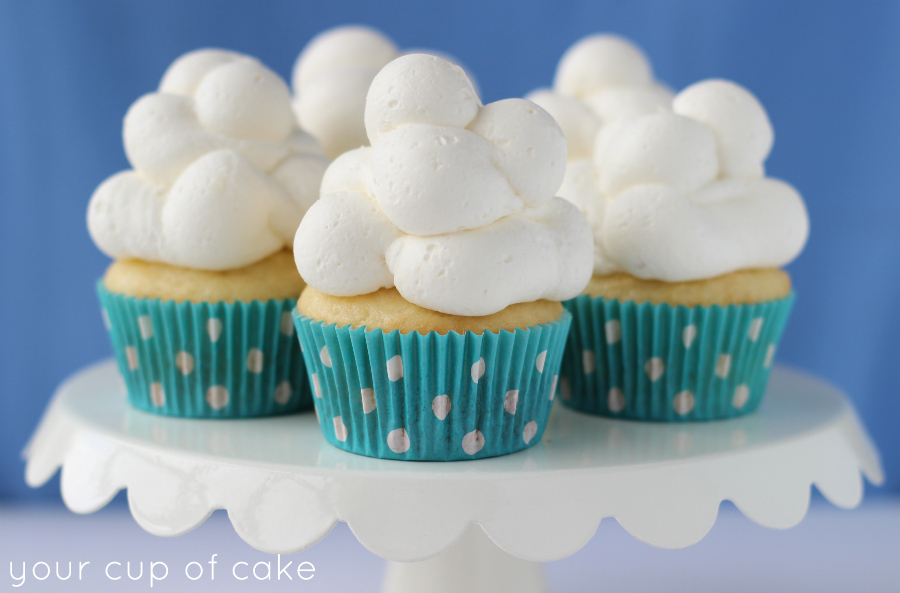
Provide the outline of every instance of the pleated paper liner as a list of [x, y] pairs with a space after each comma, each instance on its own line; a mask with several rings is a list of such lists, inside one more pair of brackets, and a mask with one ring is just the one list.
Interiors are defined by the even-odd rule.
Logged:
[[637, 420], [668, 421], [714, 420], [739, 416], [754, 411], [762, 400], [777, 346], [794, 301], [792, 293], [785, 298], [753, 304], [691, 307], [612, 300], [584, 295], [562, 303], [573, 315], [573, 327], [568, 338], [561, 371], [561, 398], [566, 406], [586, 413]]
[[567, 311], [552, 322], [513, 331], [441, 334], [357, 329], [318, 322], [295, 311], [294, 317], [314, 394], [318, 418], [325, 438], [336, 447], [361, 455], [387, 459], [447, 461], [483, 458], [513, 453], [538, 443], [546, 426], [556, 390], [559, 367], [572, 317]]
[[226, 303], [195, 303], [136, 298], [110, 292], [100, 280], [97, 288], [118, 365], [126, 384], [130, 403], [137, 408], [160, 415], [199, 418], [246, 418], [291, 413], [312, 407], [312, 400], [291, 316], [295, 299]]

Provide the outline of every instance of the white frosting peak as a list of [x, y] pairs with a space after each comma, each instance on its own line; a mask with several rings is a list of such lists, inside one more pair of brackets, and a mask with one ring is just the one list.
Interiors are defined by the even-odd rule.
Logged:
[[378, 71], [398, 56], [399, 51], [391, 40], [376, 30], [360, 26], [346, 26], [329, 30], [319, 34], [305, 47], [295, 63], [292, 80], [295, 95], [294, 110], [301, 125], [319, 139], [327, 156], [334, 158], [347, 151], [368, 144], [363, 116], [368, 88]]
[[197, 50], [177, 59], [164, 75], [159, 92], [145, 95], [133, 104], [125, 118], [123, 135], [126, 153], [135, 170], [118, 173], [99, 186], [92, 197], [88, 214], [89, 231], [99, 248], [115, 259], [134, 258], [199, 269], [220, 270], [245, 266], [288, 246], [305, 210], [316, 200], [321, 177], [327, 164], [313, 138], [298, 129], [291, 110], [289, 91], [283, 81], [253, 58], [221, 50]]
[[372, 70], [376, 73], [399, 54], [394, 42], [378, 31], [369, 27], [353, 25], [334, 28], [318, 34], [306, 46], [296, 61], [293, 72], [292, 83], [295, 89], [300, 88], [322, 75], [338, 69], [355, 68]]
[[643, 114], [671, 110], [672, 92], [654, 80], [648, 59], [640, 49], [630, 41], [614, 35], [599, 34], [584, 38], [569, 48], [558, 65], [553, 90], [539, 89], [526, 97], [541, 105], [555, 118], [562, 128], [569, 145], [568, 158], [570, 162], [591, 157], [597, 133], [601, 128], [619, 120], [632, 118]]
[[576, 296], [585, 286], [591, 274], [591, 233], [586, 221], [570, 203], [552, 196], [563, 180], [567, 144], [557, 123], [538, 105], [521, 99], [502, 100], [482, 107], [470, 81], [459, 67], [431, 55], [413, 54], [396, 59], [376, 76], [369, 91], [365, 113], [372, 146], [345, 153], [326, 171], [321, 200], [310, 209], [297, 232], [294, 252], [298, 268], [308, 285], [335, 296], [359, 295], [393, 285], [408, 301], [437, 311], [460, 315], [488, 315], [515, 303], [547, 298], [561, 300]]
[[400, 125], [417, 123], [464, 128], [473, 120], [481, 107], [481, 103], [475, 90], [462, 68], [436, 56], [425, 54], [409, 54], [396, 59], [382, 69], [372, 82], [368, 92], [364, 113], [365, 125], [369, 140], [373, 144], [377, 142], [382, 134], [393, 131]]
[[554, 87], [560, 93], [580, 99], [584, 99], [598, 91], [619, 87], [650, 86], [653, 82], [652, 70], [649, 61], [640, 48], [625, 38], [608, 34], [597, 34], [585, 38], [576, 43], [565, 52], [557, 68]]
[[721, 80], [706, 80], [688, 87], [678, 94], [672, 104], [675, 112], [703, 123], [714, 132], [718, 140], [718, 153], [724, 175], [731, 177], [752, 179], [764, 177], [763, 164], [773, 146], [774, 136], [768, 116], [759, 101], [747, 90], [732, 82]]
[[[390, 39], [375, 29], [361, 26], [342, 26], [320, 33], [305, 47], [295, 63], [292, 82], [295, 95], [294, 110], [301, 125], [321, 141], [326, 156], [333, 158], [358, 147], [368, 145], [371, 134], [367, 134], [364, 118], [367, 94], [374, 78], [381, 69], [400, 56], [401, 52]], [[470, 93], [477, 99], [477, 92]]]

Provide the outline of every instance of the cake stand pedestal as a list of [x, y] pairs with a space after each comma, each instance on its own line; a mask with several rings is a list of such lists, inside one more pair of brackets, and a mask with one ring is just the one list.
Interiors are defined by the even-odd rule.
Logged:
[[836, 506], [852, 509], [862, 500], [862, 473], [875, 485], [883, 481], [878, 455], [848, 401], [831, 386], [798, 371], [774, 369], [765, 402], [756, 413], [735, 420], [685, 424], [651, 424], [595, 418], [556, 406], [540, 444], [516, 454], [481, 460], [445, 463], [381, 460], [352, 455], [325, 443], [313, 413], [273, 418], [236, 421], [191, 420], [159, 417], [130, 408], [114, 361], [106, 361], [81, 371], [60, 386], [26, 452], [26, 482], [41, 486], [62, 466], [61, 491], [67, 506], [76, 513], [92, 513], [107, 504], [121, 488], [127, 489], [130, 509], [137, 522], [151, 534], [175, 536], [197, 527], [216, 509], [225, 508], [237, 533], [253, 547], [272, 553], [293, 553], [317, 543], [339, 521], [346, 521], [363, 546], [390, 562], [383, 590], [390, 592], [512, 591], [528, 593], [546, 590], [540, 563], [570, 556], [587, 543], [604, 517], [615, 517], [633, 536], [656, 547], [679, 548], [698, 542], [714, 524], [721, 500], [730, 500], [751, 520], [772, 528], [790, 528], [805, 516], [813, 483]]

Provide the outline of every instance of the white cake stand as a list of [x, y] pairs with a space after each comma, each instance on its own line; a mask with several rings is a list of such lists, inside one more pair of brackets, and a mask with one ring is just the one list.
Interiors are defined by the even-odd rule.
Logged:
[[556, 407], [540, 444], [514, 455], [468, 462], [432, 463], [379, 460], [348, 454], [325, 443], [313, 413], [269, 419], [234, 421], [183, 420], [154, 416], [130, 408], [114, 361], [106, 361], [81, 371], [60, 386], [26, 452], [28, 484], [41, 486], [62, 466], [61, 494], [71, 511], [88, 514], [106, 505], [120, 489], [127, 488], [131, 514], [144, 529], [158, 535], [181, 535], [202, 523], [214, 509], [225, 508], [237, 533], [250, 545], [271, 553], [291, 553], [314, 545], [339, 521], [346, 521], [365, 548], [391, 561], [383, 589], [390, 592], [513, 591], [524, 593], [546, 591], [540, 562], [568, 557], [588, 542], [603, 518], [614, 517], [635, 537], [656, 547], [679, 548], [698, 542], [713, 525], [721, 500], [730, 499], [747, 517], [767, 527], [786, 528], [797, 524], [806, 513], [812, 483], [835, 505], [851, 509], [862, 500], [862, 473], [875, 485], [883, 481], [878, 455], [848, 402], [835, 388], [800, 372], [777, 368], [773, 371], [766, 400], [759, 411], [743, 419], [693, 424], [654, 424], [600, 419]]

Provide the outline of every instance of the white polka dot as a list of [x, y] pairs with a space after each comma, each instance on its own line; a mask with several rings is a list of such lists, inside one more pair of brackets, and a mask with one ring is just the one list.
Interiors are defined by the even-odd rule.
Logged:
[[775, 344], [770, 344], [768, 347], [763, 365], [764, 368], [768, 368], [772, 365], [774, 358], [776, 350]]
[[551, 401], [555, 400], [554, 399], [559, 377], [557, 376], [559, 375], [554, 375], [551, 383], [549, 399]]
[[320, 359], [323, 365], [329, 368], [333, 367], [330, 355], [327, 346], [323, 346], [320, 352]]
[[563, 400], [568, 401], [571, 399], [571, 391], [569, 383], [567, 378], [563, 377], [560, 382], [561, 392]]
[[224, 386], [218, 386], [214, 385], [207, 390], [206, 399], [209, 405], [215, 410], [219, 410], [223, 408], [228, 404], [229, 398], [229, 394], [227, 390]]
[[534, 438], [537, 432], [537, 425], [536, 421], [529, 421], [525, 426], [523, 430], [523, 441], [527, 444]]
[[742, 409], [746, 404], [750, 394], [748, 385], [742, 384], [736, 387], [733, 398], [733, 405], [735, 408]]
[[372, 388], [361, 388], [361, 400], [364, 414], [368, 414], [376, 409], [376, 401], [374, 391]]
[[680, 431], [673, 436], [673, 445], [677, 454], [682, 455], [686, 455], [691, 452], [693, 444], [693, 440], [689, 432], [685, 431]]
[[729, 374], [732, 357], [728, 354], [720, 354], [717, 359], [715, 370], [715, 375], [720, 378], [726, 378]]
[[291, 397], [293, 392], [293, 389], [291, 383], [287, 381], [283, 381], [278, 384], [274, 393], [275, 402], [281, 405], [287, 404]]
[[451, 409], [451, 401], [448, 395], [439, 395], [434, 398], [432, 402], [432, 411], [438, 420], [445, 420]]
[[193, 371], [195, 364], [194, 356], [184, 351], [179, 351], [176, 356], [175, 361], [176, 366], [183, 375], [188, 375]]
[[391, 382], [395, 382], [403, 377], [403, 365], [401, 355], [395, 355], [387, 361], [386, 365], [388, 378]]
[[294, 325], [292, 315], [290, 312], [286, 311], [282, 313], [280, 326], [280, 330], [283, 335], [290, 336], [294, 333]]
[[125, 355], [128, 368], [132, 371], [137, 370], [139, 367], [138, 354], [136, 348], [132, 346], [126, 346], [125, 349]]
[[694, 408], [695, 402], [694, 396], [690, 391], [686, 390], [676, 395], [673, 401], [673, 406], [676, 412], [680, 415], [686, 415]]
[[485, 373], [486, 367], [484, 359], [480, 358], [477, 362], [472, 365], [471, 372], [471, 376], [473, 381], [477, 383], [480, 379]]
[[338, 441], [345, 442], [348, 436], [348, 432], [347, 428], [344, 424], [341, 416], [337, 416], [333, 418], [333, 422], [335, 437]]
[[159, 382], [153, 382], [150, 386], [150, 395], [152, 404], [156, 407], [161, 407], [165, 405], [166, 398], [162, 384]]
[[614, 387], [608, 392], [607, 403], [609, 410], [615, 413], [622, 411], [625, 407], [626, 403], [622, 389], [618, 387]]
[[595, 355], [593, 351], [589, 350], [584, 350], [582, 354], [582, 360], [584, 372], [586, 374], [590, 374], [594, 372], [596, 367], [595, 362]]
[[223, 324], [218, 318], [212, 318], [207, 321], [207, 332], [211, 341], [214, 343], [218, 341], [223, 329]]
[[755, 342], [759, 337], [763, 323], [763, 317], [759, 317], [752, 320], [750, 324], [748, 333], [748, 337], [751, 341]]
[[682, 335], [682, 340], [685, 348], [690, 348], [697, 334], [697, 327], [694, 325], [689, 325], [684, 328]]
[[318, 377], [316, 373], [311, 374], [311, 380], [313, 385], [314, 393], [316, 398], [322, 398], [322, 394], [320, 385]]
[[519, 394], [519, 390], [511, 390], [506, 393], [504, 401], [504, 409], [507, 413], [515, 415], [516, 411]]
[[387, 443], [390, 449], [395, 453], [399, 454], [404, 453], [410, 449], [410, 440], [406, 430], [401, 427], [390, 432], [387, 437]]
[[317, 420], [317, 421], [321, 426], [321, 420], [318, 408], [315, 404], [314, 406], [314, 410]]
[[261, 373], [263, 369], [263, 361], [264, 359], [262, 351], [256, 348], [251, 348], [248, 353], [246, 360], [246, 365], [249, 371], [253, 373]]
[[621, 338], [621, 328], [619, 320], [610, 320], [605, 323], [605, 333], [607, 344], [616, 344]]
[[139, 329], [142, 339], [147, 340], [151, 339], [154, 335], [154, 331], [152, 321], [150, 317], [145, 315], [146, 316], [139, 316], [138, 321]]
[[111, 322], [107, 311], [104, 307], [101, 310], [101, 315], [103, 320], [104, 326], [105, 327], [107, 331], [111, 330]]
[[538, 354], [535, 361], [535, 365], [538, 372], [542, 373], [544, 368], [545, 363], [547, 354], [547, 349]]
[[462, 442], [462, 446], [465, 453], [469, 455], [474, 455], [482, 449], [485, 443], [484, 435], [478, 429], [464, 435]]
[[657, 357], [655, 357], [650, 359], [645, 363], [644, 370], [652, 382], [654, 382], [660, 378], [663, 374], [665, 369], [665, 365], [662, 359]]

